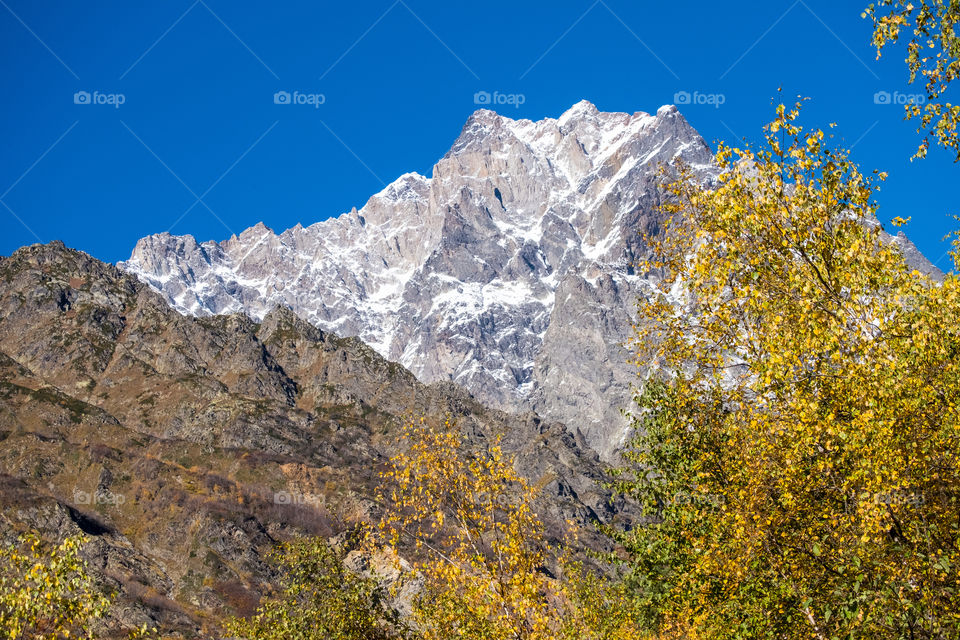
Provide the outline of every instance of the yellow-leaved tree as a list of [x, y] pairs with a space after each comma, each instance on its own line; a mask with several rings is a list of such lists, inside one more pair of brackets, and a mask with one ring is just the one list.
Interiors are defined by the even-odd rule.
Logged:
[[907, 119], [919, 118], [919, 131], [926, 131], [927, 135], [921, 143], [915, 157], [923, 157], [927, 154], [930, 138], [956, 154], [956, 160], [960, 161], [960, 140], [957, 129], [960, 124], [960, 106], [944, 101], [943, 97], [950, 85], [960, 74], [960, 34], [957, 29], [960, 22], [960, 0], [880, 0], [867, 8], [863, 15], [871, 17], [875, 26], [872, 39], [879, 58], [883, 49], [898, 42], [902, 33], [908, 32], [906, 63], [909, 71], [909, 82], [914, 82], [919, 74], [924, 80], [925, 95], [905, 105]]
[[0, 638], [7, 640], [61, 640], [67, 638], [93, 638], [91, 625], [105, 614], [112, 599], [95, 585], [79, 553], [84, 540], [81, 536], [67, 537], [56, 547], [48, 547], [35, 537], [22, 538], [15, 544], [0, 548]]
[[426, 420], [411, 420], [403, 430], [404, 451], [393, 457], [384, 478], [388, 492], [382, 500], [389, 507], [380, 527], [384, 542], [395, 548], [402, 544], [415, 556], [413, 571], [422, 578], [423, 586], [413, 605], [413, 623], [418, 636], [428, 640], [467, 638], [471, 640], [637, 638], [632, 602], [623, 589], [568, 558], [559, 556], [545, 543], [544, 526], [532, 509], [536, 491], [514, 469], [513, 460], [503, 452], [496, 437], [482, 450], [466, 454], [461, 437], [449, 420], [440, 428], [431, 427]]
[[719, 147], [716, 158], [723, 172], [714, 183], [702, 185], [686, 170], [667, 186], [670, 220], [647, 269], [663, 275], [659, 287], [640, 302], [635, 351], [647, 377], [634, 414], [638, 435], [618, 486], [647, 506], [654, 523], [617, 535], [632, 559], [631, 585], [641, 600], [645, 624], [665, 635], [704, 638], [960, 638], [960, 414], [960, 281], [951, 274], [938, 281], [907, 266], [895, 240], [881, 233], [872, 197], [882, 174], [864, 175], [842, 150], [830, 148], [823, 130], [804, 130], [798, 123], [799, 106], [778, 108], [760, 149]]
[[226, 630], [234, 636], [248, 640], [401, 640], [406, 632], [395, 611], [388, 605], [385, 591], [376, 580], [352, 570], [345, 565], [343, 551], [331, 548], [326, 540], [314, 537], [293, 540], [278, 547], [272, 556], [280, 571], [281, 590], [263, 599], [254, 615], [247, 619], [237, 618], [227, 622]]

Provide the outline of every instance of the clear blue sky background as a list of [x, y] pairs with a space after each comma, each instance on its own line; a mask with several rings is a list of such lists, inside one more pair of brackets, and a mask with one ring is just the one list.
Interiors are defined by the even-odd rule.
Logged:
[[[771, 0], [749, 3], [613, 0], [559, 2], [392, 0], [349, 2], [194, 0], [76, 2], [72, 0], [0, 0], [0, 85], [4, 91], [0, 124], [0, 254], [7, 255], [21, 245], [58, 239], [110, 262], [126, 258], [139, 237], [168, 230], [202, 239], [223, 239], [261, 220], [276, 230], [317, 221], [362, 205], [369, 196], [407, 170], [429, 174], [475, 108], [474, 93], [484, 91], [524, 95], [523, 105], [495, 107], [510, 117], [555, 117], [582, 98], [604, 110], [653, 112], [682, 91], [724, 95], [723, 105], [683, 104], [680, 109], [709, 142], [758, 137], [779, 85], [788, 94], [809, 96], [805, 122], [824, 127], [832, 121], [862, 167], [891, 173], [879, 196], [881, 219], [913, 216], [906, 232], [940, 267], [950, 267], [942, 237], [954, 228], [960, 166], [938, 148], [925, 161], [908, 162], [919, 139], [898, 106], [874, 104], [876, 91], [911, 93], [899, 49], [877, 62], [869, 44], [870, 23], [859, 16], [867, 0]], [[324, 95], [320, 107], [273, 103], [275, 91]], [[77, 91], [124, 95], [121, 106], [73, 103]]]

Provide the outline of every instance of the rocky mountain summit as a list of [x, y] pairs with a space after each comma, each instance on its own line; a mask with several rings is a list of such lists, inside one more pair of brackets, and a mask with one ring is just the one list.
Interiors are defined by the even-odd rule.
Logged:
[[258, 323], [241, 314], [204, 318], [184, 317], [133, 276], [55, 242], [25, 248], [0, 261], [0, 544], [13, 542], [17, 534], [32, 531], [57, 540], [82, 530], [93, 538], [85, 550], [99, 580], [122, 596], [110, 628], [155, 624], [178, 637], [207, 637], [225, 615], [249, 614], [276, 575], [265, 557], [277, 542], [302, 533], [333, 538], [359, 522], [377, 520], [379, 473], [398, 446], [398, 428], [405, 415], [421, 414], [440, 421], [449, 415], [461, 430], [467, 447], [481, 447], [497, 434], [516, 461], [517, 470], [543, 489], [536, 507], [554, 542], [567, 518], [585, 525], [584, 545], [599, 550], [608, 544], [590, 523], [619, 521], [626, 517], [601, 484], [602, 468], [596, 453], [560, 423], [544, 421], [532, 413], [516, 416], [488, 409], [448, 381], [427, 387], [402, 367], [383, 358], [356, 338], [342, 338], [314, 327], [283, 307], [271, 310]]
[[198, 316], [242, 312], [259, 321], [276, 306], [285, 306], [321, 329], [360, 338], [383, 356], [406, 366], [424, 383], [452, 380], [492, 406], [512, 411], [530, 409], [579, 429], [595, 449], [607, 455], [622, 441], [626, 425], [618, 411], [627, 405], [634, 373], [622, 344], [629, 336], [633, 305], [645, 282], [631, 267], [645, 251], [639, 232], [656, 232], [660, 223], [655, 178], [659, 166], [682, 159], [706, 177], [713, 171], [708, 146], [672, 105], [654, 114], [603, 113], [584, 100], [556, 119], [514, 120], [483, 109], [471, 115], [449, 152], [434, 166], [431, 177], [407, 173], [375, 195], [360, 209], [306, 227], [298, 226], [278, 234], [261, 224], [223, 242], [198, 242], [191, 236], [152, 235], [139, 241], [129, 260], [118, 265], [159, 291], [175, 309]]

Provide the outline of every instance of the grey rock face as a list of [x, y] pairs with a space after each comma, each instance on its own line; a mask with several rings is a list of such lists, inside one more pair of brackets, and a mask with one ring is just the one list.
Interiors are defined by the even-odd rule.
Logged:
[[904, 257], [906, 263], [910, 269], [914, 269], [939, 281], [943, 279], [944, 275], [941, 270], [927, 259], [923, 254], [915, 245], [902, 231], [898, 231], [894, 237], [883, 231], [885, 237], [900, 250]]
[[628, 337], [633, 304], [644, 282], [630, 267], [645, 251], [638, 232], [657, 230], [659, 223], [655, 184], [658, 167], [681, 158], [704, 175], [713, 172], [709, 147], [672, 105], [654, 114], [602, 113], [584, 100], [555, 120], [513, 120], [482, 109], [471, 116], [449, 152], [434, 166], [431, 178], [406, 173], [358, 209], [307, 227], [298, 226], [277, 235], [261, 224], [223, 242], [197, 243], [192, 237], [161, 234], [141, 239], [129, 260], [118, 265], [158, 290], [177, 310], [198, 316], [243, 312], [260, 321], [276, 305], [286, 306], [322, 329], [363, 339], [382, 355], [405, 366], [424, 382], [451, 380], [467, 388], [485, 403], [508, 410], [536, 409], [543, 416], [579, 428], [593, 448], [608, 455], [621, 440], [626, 425], [618, 410], [627, 405], [633, 372], [621, 343]]

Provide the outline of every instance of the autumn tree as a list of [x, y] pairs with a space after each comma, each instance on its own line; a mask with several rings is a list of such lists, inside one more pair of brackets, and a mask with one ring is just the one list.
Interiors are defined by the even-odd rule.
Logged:
[[44, 545], [38, 537], [23, 537], [16, 543], [0, 548], [0, 638], [7, 640], [61, 640], [67, 638], [93, 638], [91, 625], [105, 615], [111, 598], [95, 585], [80, 554], [84, 539], [81, 535], [67, 538], [54, 547]]
[[405, 450], [395, 456], [383, 478], [389, 491], [382, 501], [390, 506], [380, 528], [386, 545], [407, 549], [414, 559], [413, 570], [423, 580], [423, 588], [413, 605], [413, 623], [425, 640], [468, 638], [476, 640], [591, 638], [636, 638], [630, 603], [624, 591], [547, 546], [543, 525], [532, 508], [537, 490], [514, 470], [513, 460], [504, 453], [496, 437], [484, 449], [467, 454], [459, 434], [449, 421], [441, 428], [430, 427], [424, 419], [407, 423], [402, 434]]
[[647, 269], [663, 279], [638, 306], [636, 354], [646, 377], [633, 418], [637, 433], [618, 487], [645, 505], [652, 524], [614, 535], [628, 549], [632, 566], [630, 585], [641, 599], [644, 622], [664, 635], [703, 638], [956, 638], [960, 633], [960, 495], [960, 281], [951, 273], [939, 281], [908, 267], [893, 238], [883, 233], [875, 216], [874, 190], [884, 174], [865, 175], [818, 130], [804, 130], [797, 122], [799, 108], [779, 106], [760, 150], [719, 147], [716, 158], [722, 174], [706, 185], [685, 169], [665, 187], [669, 221]]
[[272, 556], [280, 571], [281, 591], [265, 599], [251, 618], [231, 620], [227, 625], [228, 632], [248, 640], [396, 640], [404, 637], [405, 631], [396, 614], [387, 602], [387, 594], [374, 578], [363, 575], [345, 566], [343, 552], [331, 548], [325, 540], [317, 538], [305, 538], [282, 544]]
[[960, 161], [960, 141], [957, 130], [960, 119], [960, 106], [944, 101], [943, 97], [951, 84], [960, 74], [960, 34], [957, 29], [960, 18], [960, 0], [880, 0], [867, 8], [863, 15], [873, 20], [874, 28], [872, 39], [879, 58], [884, 48], [898, 43], [905, 33], [907, 38], [905, 62], [909, 71], [909, 80], [912, 84], [919, 76], [923, 79], [927, 99], [905, 105], [907, 119], [918, 118], [920, 131], [926, 131], [927, 135], [920, 144], [916, 157], [925, 157], [931, 139], [956, 153], [956, 160]]

